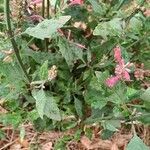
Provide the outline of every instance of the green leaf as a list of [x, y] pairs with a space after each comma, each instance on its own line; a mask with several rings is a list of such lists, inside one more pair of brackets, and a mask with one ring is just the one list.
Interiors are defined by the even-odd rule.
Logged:
[[102, 130], [100, 137], [101, 139], [106, 140], [110, 138], [111, 138], [114, 133], [114, 131], [111, 131], [107, 129], [103, 129], [105, 130]]
[[129, 99], [130, 98], [134, 96], [137, 95], [138, 92], [139, 91], [133, 88], [127, 87], [127, 90], [126, 95]]
[[2, 140], [6, 139], [6, 136], [4, 131], [0, 129], [0, 140]]
[[0, 122], [2, 122], [2, 124], [6, 126], [11, 125], [14, 127], [16, 127], [21, 123], [22, 119], [21, 115], [18, 113], [15, 113], [11, 114], [6, 114], [0, 115]]
[[127, 146], [127, 149], [125, 150], [149, 150], [149, 149], [137, 135], [134, 135], [133, 137]]
[[145, 101], [150, 101], [150, 87], [147, 89], [146, 90], [141, 96], [141, 100], [142, 99]]
[[103, 72], [99, 71], [95, 71], [96, 76], [98, 80], [99, 85], [101, 85], [105, 84], [105, 80], [107, 79], [109, 74], [108, 71]]
[[36, 107], [40, 117], [43, 119], [43, 117], [45, 114], [48, 118], [59, 121], [61, 120], [61, 117], [58, 106], [57, 105], [53, 96], [49, 95], [42, 89], [40, 90], [36, 90], [32, 91], [32, 94], [36, 101]]
[[112, 131], [118, 131], [118, 129], [116, 129], [121, 127], [120, 120], [109, 120], [105, 121], [104, 123], [102, 123], [104, 127], [104, 129], [106, 129]]
[[48, 59], [47, 62], [46, 60], [40, 68], [39, 74], [40, 80], [47, 80], [48, 78]]
[[91, 4], [93, 8], [94, 11], [99, 14], [102, 15], [106, 13], [106, 5], [105, 7], [103, 3], [98, 3], [98, 1], [96, 0], [88, 0]]
[[93, 33], [95, 35], [100, 35], [102, 38], [107, 39], [107, 36], [120, 36], [123, 32], [124, 27], [125, 23], [121, 18], [115, 18], [111, 20], [106, 22], [102, 22], [98, 24]]
[[72, 17], [70, 16], [60, 16], [59, 18], [55, 18], [49, 19], [51, 20], [46, 19], [40, 23], [36, 26], [35, 27], [31, 27], [27, 28], [25, 32], [23, 33], [25, 33], [36, 38], [44, 40], [46, 38], [51, 38], [54, 33], [58, 31], [56, 30], [60, 28]]
[[74, 98], [74, 103], [76, 111], [79, 117], [82, 118], [83, 116], [83, 107], [82, 109], [83, 105], [82, 107], [82, 102], [78, 99], [75, 97]]
[[83, 53], [82, 49], [77, 47], [77, 46], [70, 43], [65, 39], [64, 38], [60, 38], [59, 40], [58, 47], [59, 45], [59, 49], [62, 55], [65, 59], [69, 67], [71, 68], [73, 67], [75, 62], [80, 59], [81, 60], [84, 62], [83, 57]]
[[[145, 115], [143, 114], [137, 119], [140, 121], [144, 124], [150, 125], [150, 114]], [[150, 108], [150, 107], [149, 106], [149, 108]]]
[[142, 24], [143, 26], [142, 19], [141, 21], [138, 15], [136, 15], [136, 16], [131, 18], [129, 24], [129, 28], [135, 32], [135, 33], [141, 30], [142, 28]]

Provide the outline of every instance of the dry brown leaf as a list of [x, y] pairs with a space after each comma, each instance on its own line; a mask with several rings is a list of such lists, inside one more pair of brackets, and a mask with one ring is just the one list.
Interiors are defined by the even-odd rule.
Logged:
[[8, 63], [13, 61], [12, 57], [8, 55], [9, 56], [6, 56], [3, 60], [3, 62], [7, 62]]
[[49, 142], [47, 143], [42, 146], [42, 150], [51, 150], [52, 148], [52, 142]]
[[0, 107], [0, 114], [4, 114], [7, 113], [7, 110], [5, 109], [1, 106]]
[[40, 49], [34, 44], [32, 44], [28, 46], [30, 47], [30, 48], [35, 51], [38, 51]]
[[21, 150], [21, 144], [17, 143], [14, 144], [10, 146], [10, 150]]
[[112, 142], [108, 140], [94, 139], [94, 141], [90, 141], [86, 136], [83, 136], [80, 141], [81, 141], [81, 144], [87, 149], [95, 149], [100, 148], [104, 150], [110, 150], [111, 148]]
[[111, 150], [119, 150], [119, 149], [116, 143], [113, 143], [111, 147]]
[[116, 135], [114, 140], [112, 140], [116, 143], [117, 143], [118, 148], [119, 147], [122, 147], [128, 143], [132, 137], [134, 135], [130, 134], [125, 134], [123, 135], [119, 134], [117, 135]]
[[86, 30], [87, 26], [85, 23], [80, 21], [81, 22], [75, 22], [73, 26], [76, 28], [83, 29], [81, 30]]
[[149, 9], [145, 11], [144, 14], [145, 16], [150, 17], [150, 9]]
[[19, 144], [20, 143], [22, 147], [27, 148], [29, 147], [29, 142], [26, 140], [21, 140], [23, 141], [19, 140]]
[[90, 147], [92, 142], [85, 136], [82, 136], [80, 140], [81, 144], [86, 148], [89, 149]]

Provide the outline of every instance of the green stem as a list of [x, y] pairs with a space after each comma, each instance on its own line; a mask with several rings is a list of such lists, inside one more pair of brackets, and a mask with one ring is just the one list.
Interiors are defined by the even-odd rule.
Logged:
[[44, 19], [45, 13], [45, 0], [43, 0], [42, 3], [42, 16]]
[[45, 52], [48, 52], [48, 38], [45, 38], [44, 41]]
[[31, 80], [23, 64], [19, 51], [16, 41], [15, 41], [13, 33], [11, 27], [10, 15], [9, 0], [5, 0], [4, 2], [4, 6], [6, 21], [6, 25], [8, 32], [9, 37], [11, 41], [15, 54], [19, 64], [25, 75], [29, 83], [31, 82]]
[[51, 18], [50, 17], [50, 11], [49, 13], [50, 6], [50, 2], [51, 1], [47, 0], [47, 19]]

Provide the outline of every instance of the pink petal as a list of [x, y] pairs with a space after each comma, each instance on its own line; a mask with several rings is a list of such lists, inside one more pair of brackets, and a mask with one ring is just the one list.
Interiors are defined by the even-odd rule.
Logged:
[[78, 4], [79, 5], [83, 4], [83, 0], [70, 0], [70, 5], [74, 5]]
[[111, 77], [106, 80], [106, 84], [108, 87], [112, 87], [116, 85], [116, 84], [119, 80], [120, 79], [116, 76], [112, 76], [114, 77]]
[[85, 45], [84, 45], [77, 43], [73, 43], [78, 47], [84, 49], [85, 49]]
[[32, 0], [30, 4], [35, 5], [33, 4], [38, 4], [42, 3], [42, 0]]
[[115, 49], [114, 47], [114, 57], [116, 62], [119, 63], [121, 62], [122, 58], [121, 54], [121, 50], [120, 47], [116, 47]]
[[130, 81], [130, 76], [128, 72], [129, 71], [124, 71], [123, 73], [123, 77], [126, 81]]
[[149, 9], [145, 11], [144, 14], [145, 16], [150, 17], [150, 9]]

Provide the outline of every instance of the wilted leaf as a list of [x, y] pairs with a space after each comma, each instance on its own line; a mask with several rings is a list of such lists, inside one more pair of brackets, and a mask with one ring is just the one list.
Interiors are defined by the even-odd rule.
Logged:
[[113, 143], [111, 147], [111, 150], [119, 150], [119, 149], [116, 143]]
[[42, 150], [51, 150], [52, 148], [52, 142], [49, 142], [47, 143], [42, 146]]
[[134, 135], [134, 136], [131, 140], [127, 146], [126, 150], [149, 150], [149, 149], [137, 135]]
[[29, 34], [29, 35], [39, 39], [43, 39], [42, 40], [46, 38], [51, 38], [51, 37], [57, 30], [58, 29], [62, 27], [63, 27], [63, 25], [72, 17], [70, 16], [60, 16], [59, 18], [55, 18], [49, 19], [51, 20], [46, 19], [40, 23], [36, 26], [35, 27], [31, 27], [27, 28], [25, 32], [23, 33]]
[[40, 90], [36, 90], [32, 91], [32, 94], [36, 101], [36, 107], [39, 114], [42, 119], [43, 119], [43, 117], [45, 114], [48, 118], [60, 121], [61, 119], [60, 113], [54, 98], [53, 96], [49, 95], [43, 90], [42, 89]]

